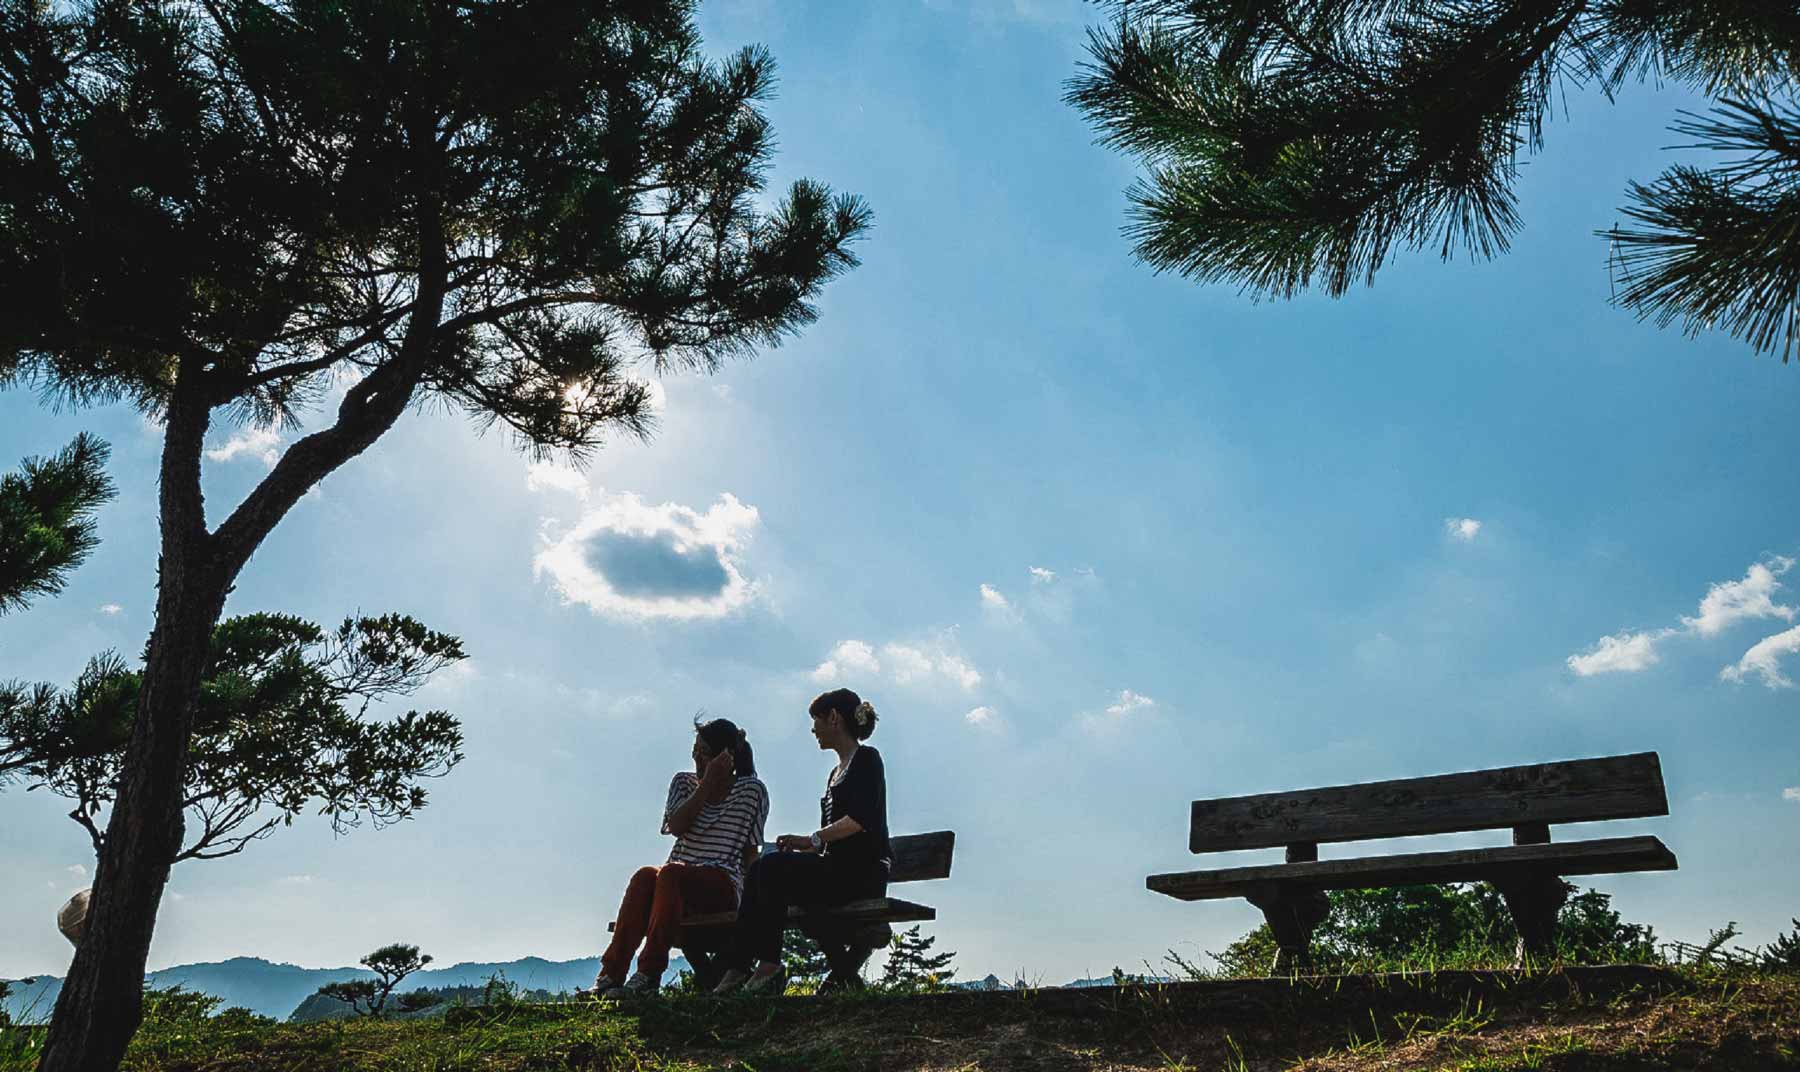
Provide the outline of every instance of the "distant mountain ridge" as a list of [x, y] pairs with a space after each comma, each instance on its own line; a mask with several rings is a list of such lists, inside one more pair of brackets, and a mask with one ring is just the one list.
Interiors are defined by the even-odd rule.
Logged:
[[[374, 978], [373, 973], [359, 967], [308, 968], [251, 957], [237, 957], [223, 962], [180, 965], [149, 973], [147, 980], [156, 987], [180, 986], [224, 998], [224, 1007], [242, 1006], [263, 1015], [286, 1021], [320, 987], [330, 982]], [[568, 992], [591, 986], [599, 968], [598, 956], [558, 962], [532, 956], [506, 962], [463, 962], [444, 968], [421, 971], [407, 977], [401, 991], [481, 986], [497, 973], [526, 990]], [[21, 1022], [48, 1020], [60, 989], [61, 979], [40, 975], [30, 986], [15, 982], [3, 1007]], [[1007, 983], [991, 975], [984, 979], [950, 984], [953, 989], [1010, 990], [1027, 986], [1018, 982]], [[1065, 989], [1114, 985], [1111, 976], [1065, 982]], [[665, 981], [671, 982], [690, 965], [679, 956], [673, 958]], [[1169, 982], [1168, 976], [1126, 976], [1131, 982]]]
[[[262, 1015], [284, 1019], [321, 986], [333, 982], [375, 977], [362, 967], [308, 968], [251, 957], [237, 957], [222, 962], [179, 965], [149, 973], [146, 980], [156, 987], [179, 986], [223, 998], [226, 1007], [243, 1006]], [[506, 962], [463, 962], [444, 968], [421, 971], [408, 977], [401, 990], [481, 985], [497, 973], [526, 989], [556, 992], [591, 986], [599, 968], [597, 956], [559, 962], [532, 956]], [[60, 992], [61, 978], [40, 975], [29, 986], [15, 982], [4, 1007], [20, 1021], [47, 1019]], [[671, 962], [671, 972], [686, 970], [688, 962], [678, 957]]]

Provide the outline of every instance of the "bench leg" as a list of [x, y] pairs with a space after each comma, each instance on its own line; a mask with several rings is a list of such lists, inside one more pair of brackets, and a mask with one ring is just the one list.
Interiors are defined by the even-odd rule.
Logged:
[[1271, 969], [1273, 975], [1288, 975], [1311, 963], [1310, 942], [1313, 931], [1329, 914], [1331, 904], [1325, 894], [1317, 890], [1278, 889], [1246, 896], [1251, 903], [1262, 910], [1278, 947]]
[[682, 953], [692, 968], [696, 988], [703, 994], [710, 993], [720, 983], [725, 971], [721, 954], [717, 952], [697, 949], [683, 949]]
[[861, 989], [866, 985], [861, 975], [861, 969], [872, 955], [873, 948], [852, 943], [822, 942], [821, 947], [830, 966], [830, 972], [817, 989], [821, 993]]
[[1531, 874], [1495, 881], [1495, 885], [1501, 894], [1514, 921], [1518, 936], [1514, 967], [1522, 968], [1554, 959], [1558, 915], [1568, 897], [1569, 887], [1559, 876], [1552, 874]]
[[886, 945], [892, 934], [891, 928], [883, 923], [850, 928], [826, 926], [801, 927], [818, 944], [831, 970], [817, 990], [821, 993], [863, 989], [866, 985], [860, 972], [876, 949]]

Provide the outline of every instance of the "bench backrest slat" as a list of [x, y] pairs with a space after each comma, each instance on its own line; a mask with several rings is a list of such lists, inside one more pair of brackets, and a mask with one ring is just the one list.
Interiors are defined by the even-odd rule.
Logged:
[[889, 837], [892, 853], [890, 883], [947, 878], [950, 874], [954, 847], [955, 834], [951, 830], [921, 834]]
[[1563, 823], [1668, 815], [1667, 797], [1656, 752], [1510, 767], [1419, 778], [1195, 801], [1192, 806], [1190, 850], [1195, 853], [1495, 829], [1534, 823]]
[[[951, 830], [914, 835], [890, 836], [891, 862], [889, 883], [949, 878], [952, 863], [955, 835]], [[765, 842], [762, 847], [765, 852], [776, 851], [774, 842]]]

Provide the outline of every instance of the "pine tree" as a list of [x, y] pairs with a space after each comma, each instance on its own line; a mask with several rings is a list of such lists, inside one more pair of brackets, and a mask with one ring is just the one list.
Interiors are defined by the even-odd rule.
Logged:
[[790, 929], [784, 932], [782, 948], [783, 966], [790, 981], [803, 984], [816, 985], [830, 970], [830, 965], [822, 949], [815, 940], [797, 929]]
[[[264, 613], [226, 619], [214, 629], [184, 780], [186, 838], [171, 862], [232, 856], [308, 811], [326, 817], [340, 835], [367, 820], [378, 828], [410, 817], [427, 803], [423, 781], [446, 774], [462, 759], [460, 723], [446, 711], [408, 711], [390, 718], [377, 717], [382, 702], [404, 697], [420, 688], [432, 675], [464, 658], [460, 641], [398, 614], [347, 619], [333, 632], [293, 616]], [[100, 816], [112, 803], [135, 718], [143, 675], [111, 651], [95, 657], [68, 689], [0, 681], [0, 783], [18, 779], [29, 789], [44, 788], [75, 803], [68, 815], [86, 830], [98, 856], [106, 846]]]
[[913, 989], [936, 989], [951, 980], [956, 973], [947, 967], [955, 956], [955, 952], [931, 953], [936, 937], [922, 937], [920, 925], [915, 925], [892, 936], [881, 981], [883, 987]]
[[23, 608], [33, 596], [55, 594], [63, 589], [69, 573], [83, 562], [98, 542], [93, 514], [116, 493], [104, 469], [110, 451], [106, 443], [84, 433], [51, 458], [26, 457], [19, 471], [0, 476], [0, 614]]
[[1232, 0], [1108, 0], [1117, 21], [1090, 34], [1089, 63], [1070, 84], [1067, 99], [1086, 113], [1107, 145], [1138, 155], [1148, 174], [1131, 189], [1129, 234], [1141, 259], [1158, 269], [1283, 298], [1315, 285], [1336, 296], [1373, 277], [1397, 248], [1496, 257], [1521, 225], [1514, 191], [1522, 157], [1540, 150], [1553, 101], [1569, 89], [1592, 85], [1611, 97], [1628, 81], [1652, 78], [1682, 82], [1718, 102], [1711, 115], [1684, 117], [1676, 132], [1733, 158], [1713, 170], [1678, 165], [1627, 191], [1630, 226], [1600, 232], [1613, 246], [1620, 304], [1663, 325], [1680, 320], [1690, 333], [1719, 326], [1763, 352], [1800, 343], [1800, 232], [1788, 223], [1800, 212], [1800, 118], [1793, 101], [1800, 60], [1800, 8], [1723, 0], [1556, 0], [1528, 5], [1502, 0], [1299, 0], [1247, 4]]
[[[434, 958], [430, 955], [421, 955], [418, 946], [396, 943], [382, 947], [363, 957], [360, 962], [377, 975], [375, 979], [341, 981], [321, 986], [315, 993], [349, 1004], [358, 1015], [378, 1018], [385, 1012], [387, 1002], [395, 989], [407, 976], [427, 966]], [[429, 1006], [407, 1001], [404, 994], [399, 1004], [403, 1012]]]
[[[762, 192], [773, 139], [759, 105], [772, 87], [773, 61], [757, 47], [707, 60], [688, 0], [607, 6], [546, 0], [327, 2], [323, 0], [99, 0], [73, 5], [17, 0], [0, 15], [0, 385], [23, 380], [71, 404], [125, 400], [162, 421], [157, 599], [133, 720], [96, 876], [93, 914], [58, 1000], [40, 1064], [41, 1072], [105, 1072], [117, 1066], [142, 1016], [141, 980], [170, 863], [183, 842], [184, 773], [213, 629], [247, 561], [304, 494], [380, 439], [411, 408], [439, 404], [508, 429], [527, 450], [584, 457], [612, 435], [650, 432], [648, 373], [704, 371], [782, 339], [811, 321], [821, 286], [856, 263], [850, 247], [870, 225], [863, 202], [803, 179], [775, 198]], [[304, 427], [314, 404], [340, 390], [341, 399], [223, 519], [209, 519], [202, 495], [202, 447], [216, 418]]]

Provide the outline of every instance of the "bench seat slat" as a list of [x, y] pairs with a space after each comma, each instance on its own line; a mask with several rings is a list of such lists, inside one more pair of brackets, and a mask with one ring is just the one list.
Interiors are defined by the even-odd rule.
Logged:
[[[789, 921], [821, 917], [836, 920], [863, 922], [911, 922], [932, 921], [936, 919], [936, 910], [930, 906], [894, 898], [874, 898], [855, 901], [829, 909], [809, 911], [797, 906], [789, 909]], [[725, 912], [693, 915], [683, 918], [682, 925], [684, 929], [702, 929], [726, 927], [736, 922], [737, 912]], [[616, 923], [608, 923], [608, 933], [614, 930]]]
[[[877, 922], [907, 922], [936, 920], [936, 911], [933, 907], [893, 898], [874, 898], [851, 902], [825, 910], [809, 910], [796, 906], [789, 909], [789, 921], [820, 917], [838, 920]], [[736, 922], [737, 912], [723, 912], [685, 917], [682, 924], [684, 928], [701, 928], [727, 926]]]
[[1677, 869], [1676, 857], [1657, 837], [1641, 836], [1545, 844], [1457, 850], [1150, 875], [1145, 882], [1149, 890], [1185, 900], [1227, 899], [1279, 885], [1326, 889], [1371, 888], [1406, 885], [1489, 880], [1525, 871], [1550, 872], [1563, 876]]
[[1191, 807], [1190, 850], [1197, 853], [1495, 829], [1531, 824], [1550, 824], [1650, 817], [1669, 814], [1658, 754], [1642, 753], [1519, 766], [1425, 777], [1195, 801]]

